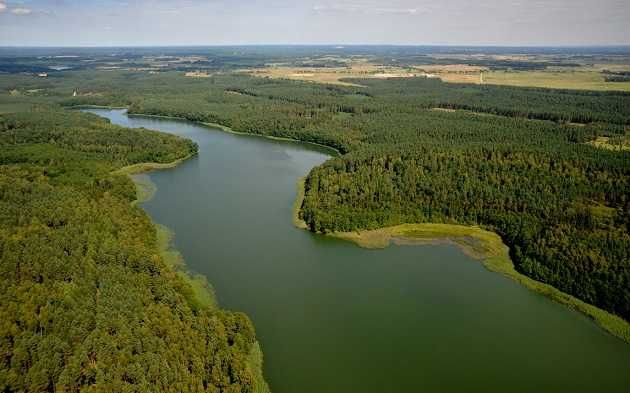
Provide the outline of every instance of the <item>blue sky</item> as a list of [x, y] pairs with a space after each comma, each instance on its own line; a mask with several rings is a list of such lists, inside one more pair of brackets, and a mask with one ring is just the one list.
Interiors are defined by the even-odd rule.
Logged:
[[179, 1], [157, 0], [0, 0], [0, 45], [85, 46], [150, 45], [293, 44], [429, 44], [462, 45], [587, 45], [630, 44], [630, 0], [453, 0], [449, 1], [431, 0], [267, 0], [183, 0]]

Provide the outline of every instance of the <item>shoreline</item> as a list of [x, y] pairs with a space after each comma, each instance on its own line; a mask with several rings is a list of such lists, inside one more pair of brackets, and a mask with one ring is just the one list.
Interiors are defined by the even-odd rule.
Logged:
[[[250, 137], [260, 137], [277, 141], [282, 141], [294, 143], [313, 145], [335, 153], [330, 157], [337, 157], [342, 155], [340, 151], [333, 147], [315, 142], [303, 141], [298, 139], [268, 135], [236, 131], [229, 127], [218, 123], [193, 121], [185, 118], [172, 116], [156, 115], [137, 113], [127, 113], [128, 116], [133, 117], [139, 117], [156, 118], [167, 119], [190, 122], [199, 125], [212, 129], [214, 129], [233, 134]], [[125, 108], [108, 108], [111, 109], [127, 109]], [[99, 109], [105, 109], [104, 107]]]
[[510, 249], [495, 232], [488, 231], [476, 226], [468, 226], [449, 224], [426, 224], [406, 224], [366, 231], [332, 233], [327, 235], [336, 238], [352, 242], [363, 248], [374, 249], [380, 249], [388, 247], [393, 244], [398, 246], [410, 245], [450, 244], [459, 248], [468, 256], [479, 261], [491, 272], [499, 273], [512, 279], [528, 289], [545, 296], [558, 303], [583, 314], [609, 333], [630, 344], [630, 323], [619, 317], [595, 306], [587, 303], [548, 284], [537, 281], [517, 271], [509, 255]]
[[156, 232], [157, 243], [156, 243], [158, 251], [167, 266], [175, 273], [181, 276], [184, 281], [191, 285], [195, 296], [195, 301], [198, 307], [211, 307], [213, 310], [218, 308], [214, 292], [210, 285], [205, 281], [205, 277], [194, 275], [185, 269], [185, 262], [180, 252], [173, 247], [172, 241], [175, 233], [169, 228], [161, 224], [155, 222], [149, 214], [138, 205], [151, 199], [157, 190], [157, 186], [148, 178], [147, 174], [154, 170], [158, 170], [174, 168], [183, 162], [197, 155], [197, 153], [193, 153], [168, 163], [155, 163], [149, 162], [133, 164], [119, 169], [112, 172], [113, 175], [127, 176], [133, 183], [136, 189], [136, 199], [131, 202], [132, 206], [140, 208], [151, 220]]
[[308, 231], [308, 227], [305, 221], [299, 217], [299, 213], [301, 209], [302, 203], [305, 197], [305, 182], [306, 176], [299, 178], [296, 184], [296, 188], [297, 194], [292, 209], [292, 217], [293, 225], [299, 229], [303, 229]]
[[112, 172], [112, 174], [119, 175], [130, 175], [141, 174], [156, 170], [168, 169], [173, 168], [179, 165], [185, 161], [197, 155], [199, 153], [193, 153], [181, 158], [180, 158], [168, 163], [160, 163], [150, 162], [138, 163], [126, 166]]
[[[236, 131], [229, 127], [219, 123], [194, 121], [181, 117], [161, 115], [157, 115], [138, 113], [131, 113], [127, 112], [127, 116], [134, 117], [142, 117], [167, 119], [190, 122], [191, 123], [237, 135], [252, 137], [260, 137], [278, 141], [282, 141], [294, 143], [305, 144], [316, 146], [332, 152], [331, 157], [338, 157], [343, 154], [337, 149], [331, 146], [315, 142], [301, 140], [292, 138]], [[127, 110], [129, 107], [102, 106], [90, 105], [67, 106], [66, 108], [71, 110], [92, 109]]]
[[[349, 232], [339, 232], [325, 235], [352, 242], [363, 248], [378, 249], [387, 247], [391, 244], [400, 245], [421, 245], [446, 243], [456, 245], [467, 255], [482, 262], [488, 270], [505, 275], [532, 291], [539, 293], [564, 306], [582, 313], [607, 332], [627, 343], [630, 343], [630, 323], [621, 318], [595, 306], [587, 303], [550, 285], [535, 280], [516, 271], [515, 267], [509, 255], [509, 248], [496, 233], [484, 230], [479, 227], [445, 224], [427, 224], [405, 224], [365, 231]], [[131, 116], [150, 117], [183, 120], [235, 134], [257, 136], [272, 139], [311, 144], [335, 151], [339, 157], [341, 152], [331, 147], [311, 142], [306, 142], [293, 139], [238, 132], [226, 126], [214, 123], [195, 122], [182, 118], [157, 115], [135, 114], [127, 114]], [[157, 169], [168, 169], [176, 166], [194, 155], [191, 155], [167, 164], [145, 163], [132, 165], [116, 171], [127, 175], [138, 174]], [[306, 223], [298, 217], [305, 194], [304, 186], [305, 176], [297, 181], [297, 195], [292, 210], [293, 225], [300, 229], [308, 230]], [[99, 107], [103, 109], [126, 109], [123, 108]], [[134, 184], [138, 184], [133, 178]]]
[[[200, 124], [210, 128], [217, 128], [225, 132], [226, 132], [238, 135], [249, 136], [261, 137], [269, 139], [278, 141], [282, 141], [294, 143], [305, 144], [316, 146], [333, 152], [335, 154], [330, 157], [338, 157], [342, 155], [340, 151], [333, 147], [326, 145], [314, 142], [306, 141], [301, 140], [292, 138], [267, 135], [251, 133], [236, 131], [226, 126], [216, 123], [201, 122]], [[190, 120], [182, 119], [188, 121]]]
[[135, 185], [136, 191], [136, 199], [130, 203], [135, 206], [140, 203], [145, 202], [151, 199], [157, 190], [157, 188], [153, 182], [147, 177], [138, 177], [154, 170], [172, 169], [185, 161], [197, 155], [199, 153], [193, 153], [169, 163], [155, 163], [151, 162], [139, 163], [126, 166], [112, 172], [113, 175], [125, 175], [129, 177]]
[[[403, 224], [371, 230], [351, 232], [336, 232], [323, 235], [351, 242], [362, 248], [371, 249], [384, 249], [391, 245], [402, 246], [413, 246], [447, 244], [458, 247], [465, 255], [482, 263], [485, 268], [492, 272], [501, 274], [515, 281], [529, 290], [540, 294], [559, 304], [581, 313], [590, 319], [606, 332], [630, 344], [630, 323], [619, 317], [595, 306], [587, 303], [548, 284], [537, 281], [517, 271], [509, 255], [510, 250], [498, 234], [481, 228], [477, 226], [468, 226], [452, 224], [424, 223], [420, 224]], [[299, 218], [299, 212], [305, 196], [304, 184], [305, 176], [297, 181], [297, 195], [293, 206], [292, 219], [294, 226], [300, 229], [308, 230], [307, 224]]]
[[[154, 163], [150, 162], [134, 164], [124, 167], [112, 172], [112, 174], [130, 177], [136, 188], [136, 199], [129, 204], [133, 207], [138, 207], [149, 217], [155, 229], [156, 237], [156, 247], [166, 266], [170, 269], [191, 287], [194, 298], [192, 308], [209, 308], [214, 311], [221, 310], [214, 289], [205, 276], [198, 274], [194, 274], [186, 269], [186, 264], [182, 255], [173, 245], [174, 232], [170, 228], [155, 222], [147, 212], [137, 205], [151, 199], [157, 190], [157, 186], [147, 177], [140, 178], [133, 175], [145, 175], [151, 171], [175, 168], [186, 160], [196, 156], [198, 152], [186, 156], [168, 163]], [[256, 385], [256, 392], [269, 393], [270, 389], [264, 377], [263, 370], [263, 361], [264, 355], [257, 337], [245, 360], [252, 370]]]

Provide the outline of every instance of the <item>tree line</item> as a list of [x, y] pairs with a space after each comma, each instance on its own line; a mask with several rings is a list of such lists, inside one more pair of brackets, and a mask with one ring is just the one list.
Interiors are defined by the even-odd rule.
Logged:
[[[381, 80], [365, 79], [351, 80], [356, 86], [335, 86], [304, 82], [250, 77], [237, 74], [216, 74], [208, 78], [187, 78], [178, 73], [149, 74], [122, 72], [75, 72], [44, 82], [28, 77], [0, 78], [0, 86], [35, 89], [45, 82], [42, 92], [22, 100], [29, 102], [48, 102], [68, 106], [92, 104], [130, 107], [130, 112], [180, 117], [195, 121], [221, 124], [242, 132], [287, 137], [324, 144], [336, 148], [344, 154], [312, 170], [306, 181], [306, 196], [300, 212], [312, 230], [321, 232], [366, 229], [407, 222], [445, 222], [480, 225], [498, 232], [509, 246], [518, 271], [551, 284], [579, 298], [630, 320], [629, 185], [630, 158], [627, 153], [603, 150], [585, 144], [599, 136], [626, 138], [630, 121], [630, 94], [614, 92], [595, 92], [445, 83], [438, 80], [419, 78]], [[72, 91], [78, 88], [84, 93], [72, 98]]]
[[246, 315], [201, 306], [190, 284], [181, 273], [173, 271], [160, 256], [155, 229], [148, 216], [140, 208], [129, 205], [135, 198], [135, 187], [129, 178], [111, 173], [126, 165], [149, 161], [165, 163], [195, 153], [197, 148], [191, 141], [152, 131], [120, 128], [97, 116], [53, 109], [0, 116], [0, 391], [82, 391], [95, 389], [109, 391], [166, 391], [253, 392], [265, 386], [253, 360], [257, 346], [253, 327]]
[[[624, 93], [594, 92], [457, 84], [422, 78], [382, 80], [352, 80], [358, 87], [335, 86], [292, 81], [255, 78], [239, 75], [217, 75], [207, 80], [192, 80], [176, 74], [153, 76], [110, 76], [107, 83], [117, 87], [116, 93], [99, 98], [130, 105], [130, 112], [181, 117], [196, 121], [219, 123], [238, 131], [294, 138], [325, 144], [347, 153], [311, 171], [306, 182], [306, 197], [300, 213], [312, 230], [322, 232], [367, 229], [407, 222], [445, 222], [481, 225], [498, 232], [510, 247], [517, 270], [618, 315], [630, 321], [630, 239], [628, 235], [630, 159], [627, 154], [596, 149], [584, 143], [599, 136], [624, 137], [630, 118], [630, 95]], [[64, 99], [63, 104], [90, 103], [91, 97]]]

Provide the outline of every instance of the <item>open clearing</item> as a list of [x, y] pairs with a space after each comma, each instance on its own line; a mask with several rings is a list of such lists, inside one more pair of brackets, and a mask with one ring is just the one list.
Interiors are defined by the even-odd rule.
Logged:
[[576, 89], [606, 91], [630, 91], [630, 82], [606, 82], [602, 74], [596, 71], [495, 71], [491, 72], [484, 72], [484, 83], [491, 84], [530, 87], [542, 87], [564, 89]]
[[341, 79], [356, 78], [373, 78], [377, 79], [398, 78], [426, 76], [422, 71], [409, 68], [377, 65], [362, 61], [350, 62], [346, 67], [302, 67], [272, 66], [252, 70], [244, 71], [246, 73], [254, 76], [281, 79], [289, 79], [350, 86], [357, 86], [359, 85], [343, 81]]
[[595, 147], [605, 149], [616, 151], [630, 151], [630, 137], [627, 136], [614, 138], [600, 136], [594, 140], [587, 143]]
[[603, 70], [617, 71], [630, 69], [630, 65], [608, 64], [599, 64], [595, 66], [585, 66], [577, 68], [557, 67], [551, 67], [547, 70], [523, 71], [510, 70], [502, 71], [493, 71], [486, 67], [464, 64], [424, 65], [419, 65], [408, 67], [389, 66], [374, 64], [364, 60], [347, 61], [347, 66], [329, 67], [295, 67], [276, 64], [262, 68], [240, 71], [249, 75], [279, 79], [288, 79], [349, 86], [359, 86], [343, 79], [358, 78], [382, 79], [393, 78], [426, 77], [440, 78], [444, 82], [504, 85], [509, 86], [606, 91], [630, 91], [630, 82], [605, 82]]

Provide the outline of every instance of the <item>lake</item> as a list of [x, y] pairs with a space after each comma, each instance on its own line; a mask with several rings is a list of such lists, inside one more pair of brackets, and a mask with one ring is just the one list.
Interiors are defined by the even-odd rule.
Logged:
[[141, 205], [155, 221], [175, 231], [174, 246], [182, 253], [190, 271], [205, 275], [214, 288], [221, 307], [244, 312], [252, 319], [265, 356], [264, 373], [273, 393], [373, 392], [630, 392], [630, 346], [605, 332], [586, 317], [525, 288], [510, 279], [490, 271], [451, 245], [395, 246], [382, 250], [365, 250], [353, 244], [295, 228], [292, 223], [292, 211], [298, 179], [329, 158], [325, 149], [316, 146], [227, 133], [185, 121], [129, 116], [122, 110], [88, 110], [123, 126], [154, 129], [192, 139], [199, 144], [199, 155], [172, 169], [153, 172], [148, 175], [157, 188], [156, 196]]

